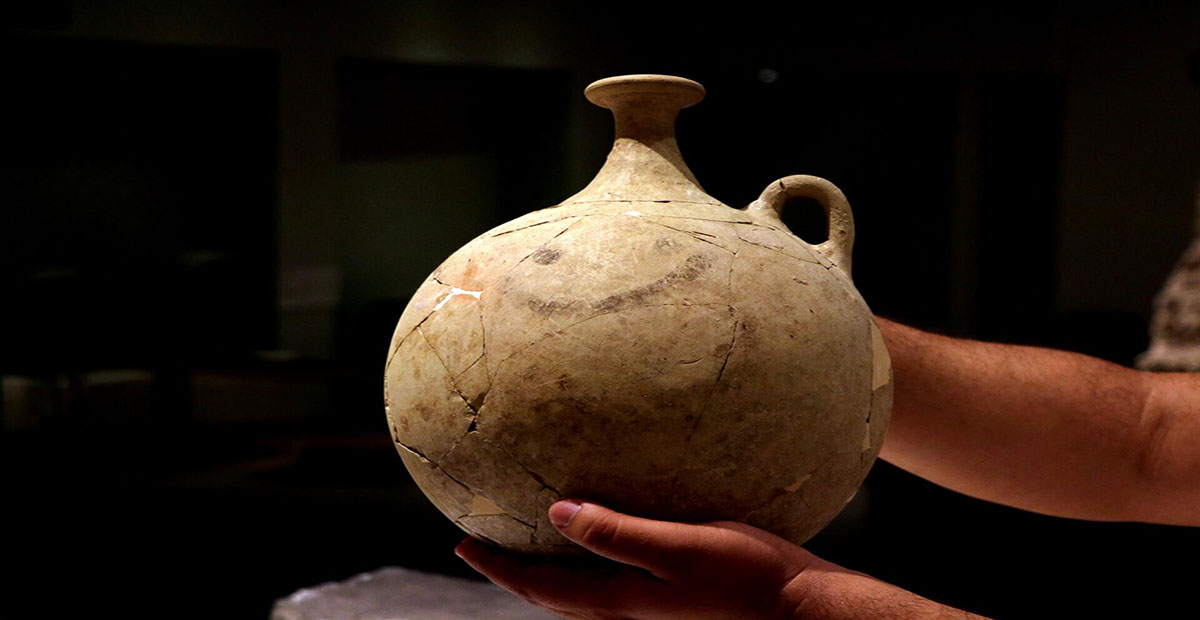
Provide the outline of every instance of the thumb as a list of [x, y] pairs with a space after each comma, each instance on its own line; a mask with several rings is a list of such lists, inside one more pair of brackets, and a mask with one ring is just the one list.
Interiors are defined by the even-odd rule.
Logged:
[[662, 578], [694, 550], [705, 546], [705, 542], [717, 543], [723, 531], [710, 527], [652, 520], [626, 515], [593, 503], [574, 500], [562, 500], [553, 504], [548, 510], [551, 523], [568, 539], [597, 554], [622, 563], [640, 567]]

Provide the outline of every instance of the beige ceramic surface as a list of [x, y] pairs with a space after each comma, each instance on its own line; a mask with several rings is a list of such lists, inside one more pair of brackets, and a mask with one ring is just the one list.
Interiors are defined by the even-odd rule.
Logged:
[[1154, 309], [1150, 332], [1151, 342], [1149, 349], [1137, 359], [1138, 367], [1146, 370], [1200, 372], [1200, 186], [1196, 196], [1196, 220], [1194, 240], [1177, 262], [1154, 301]]
[[[801, 543], [830, 521], [854, 494], [879, 451], [891, 409], [892, 384], [889, 358], [869, 310], [848, 275], [854, 222], [843, 195], [831, 183], [814, 177], [794, 176], [774, 181], [747, 209], [732, 209], [704, 193], [680, 156], [673, 134], [676, 113], [703, 98], [703, 88], [693, 81], [667, 76], [623, 76], [592, 83], [585, 96], [615, 113], [616, 140], [606, 164], [588, 187], [557, 206], [528, 214], [481, 235], [447, 259], [417, 291], [395, 330], [385, 372], [386, 415], [401, 457], [420, 487], [449, 518], [476, 537], [516, 550], [557, 553], [571, 548], [546, 520], [546, 508], [560, 497], [588, 498], [641, 516], [678, 520], [738, 519]], [[830, 240], [815, 247], [790, 234], [777, 215], [788, 196], [812, 196], [824, 205], [830, 220]]]

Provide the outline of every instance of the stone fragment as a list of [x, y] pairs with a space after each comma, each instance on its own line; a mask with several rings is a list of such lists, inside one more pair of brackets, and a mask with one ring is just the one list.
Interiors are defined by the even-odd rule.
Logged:
[[389, 567], [358, 575], [344, 581], [328, 583], [301, 589], [275, 603], [269, 620], [550, 620], [556, 617], [487, 582], [470, 580], [396, 567]]

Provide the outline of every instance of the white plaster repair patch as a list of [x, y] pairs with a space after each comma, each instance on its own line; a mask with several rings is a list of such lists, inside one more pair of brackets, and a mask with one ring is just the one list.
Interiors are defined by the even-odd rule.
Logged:
[[483, 291], [472, 291], [461, 289], [456, 287], [452, 287], [450, 292], [443, 298], [439, 302], [434, 308], [433, 311], [435, 312], [440, 309], [453, 297], [464, 295], [473, 297], [477, 300], [479, 300]]

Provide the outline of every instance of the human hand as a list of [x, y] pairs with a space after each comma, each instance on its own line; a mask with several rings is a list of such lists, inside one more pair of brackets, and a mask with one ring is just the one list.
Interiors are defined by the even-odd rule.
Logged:
[[468, 564], [514, 594], [566, 618], [687, 618], [786, 617], [788, 603], [784, 594], [796, 576], [818, 560], [815, 556], [769, 533], [744, 524], [723, 522], [689, 525], [630, 517], [587, 502], [559, 501], [549, 508], [550, 521], [569, 539], [603, 557], [619, 562], [582, 566], [579, 562], [512, 556], [469, 538], [455, 550]]
[[649, 520], [621, 514], [591, 503], [566, 500], [550, 506], [550, 520], [566, 538], [615, 563], [586, 565], [552, 559], [509, 555], [469, 538], [458, 546], [455, 553], [495, 583], [526, 600], [568, 619], [588, 619], [823, 618], [974, 618], [968, 613], [947, 608], [885, 583], [822, 560], [798, 546], [762, 530], [736, 522], [686, 524]]

